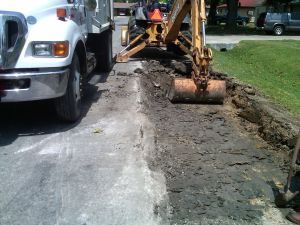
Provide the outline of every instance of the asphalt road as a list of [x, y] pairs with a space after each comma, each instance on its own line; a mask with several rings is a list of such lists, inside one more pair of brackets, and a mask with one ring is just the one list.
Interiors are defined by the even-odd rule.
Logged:
[[[154, 146], [153, 141], [152, 128], [146, 117], [139, 111], [140, 105], [139, 99], [140, 94], [139, 79], [133, 76], [129, 78], [116, 75], [120, 72], [132, 72], [136, 67], [140, 66], [140, 62], [133, 62], [126, 64], [116, 64], [110, 74], [95, 74], [88, 87], [89, 91], [83, 103], [84, 117], [76, 124], [70, 125], [58, 122], [52, 109], [46, 102], [34, 103], [1, 105], [0, 118], [0, 225], [88, 225], [111, 224], [158, 224], [160, 220], [153, 212], [154, 206], [163, 198], [165, 191], [164, 177], [160, 173], [150, 171], [146, 162], [145, 158]], [[120, 50], [120, 36], [119, 27], [127, 20], [116, 18], [117, 29], [113, 36], [114, 54]]]

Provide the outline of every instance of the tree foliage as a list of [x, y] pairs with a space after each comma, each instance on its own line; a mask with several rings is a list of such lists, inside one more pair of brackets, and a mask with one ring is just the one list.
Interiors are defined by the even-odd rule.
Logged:
[[293, 0], [265, 0], [264, 5], [265, 3], [265, 5], [270, 7], [270, 6], [276, 11], [286, 11], [288, 8], [290, 4]]
[[[208, 24], [211, 25], [216, 25], [216, 20], [217, 10], [217, 6], [220, 4], [221, 0], [210, 0], [210, 7], [208, 17]], [[208, 3], [207, 1], [206, 3]]]
[[227, 0], [227, 7], [228, 11], [227, 18], [227, 22], [226, 24], [228, 29], [232, 31], [234, 31], [235, 28], [236, 30], [237, 25], [236, 21], [237, 17], [237, 14], [239, 2], [238, 0]]
[[114, 2], [120, 2], [124, 3], [128, 2], [129, 3], [134, 3], [138, 1], [136, 0], [114, 0]]
[[265, 3], [266, 5], [273, 6], [279, 4], [288, 4], [294, 0], [266, 0]]

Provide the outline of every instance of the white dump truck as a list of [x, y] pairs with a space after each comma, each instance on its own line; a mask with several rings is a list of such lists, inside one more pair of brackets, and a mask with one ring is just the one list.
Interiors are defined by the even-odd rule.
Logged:
[[112, 31], [114, 27], [113, 16], [113, 0], [0, 0], [0, 103], [30, 101], [48, 99], [52, 99], [58, 116], [62, 119], [68, 121], [76, 121], [81, 116], [81, 99], [86, 78], [95, 68], [104, 71], [110, 71], [112, 63]]

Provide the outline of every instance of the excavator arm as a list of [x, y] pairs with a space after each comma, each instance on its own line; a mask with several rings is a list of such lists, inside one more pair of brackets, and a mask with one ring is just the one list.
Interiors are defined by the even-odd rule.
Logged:
[[[116, 62], [122, 62], [127, 61], [129, 57], [147, 46], [159, 46], [171, 43], [176, 45], [191, 58], [193, 71], [190, 78], [176, 78], [173, 80], [169, 94], [169, 98], [172, 102], [215, 103], [223, 102], [226, 92], [226, 86], [224, 81], [210, 79], [209, 70], [210, 63], [212, 59], [212, 50], [206, 46], [205, 27], [206, 20], [205, 7], [205, 0], [175, 0], [167, 20], [159, 22], [150, 22], [144, 34], [136, 38], [120, 53], [116, 57]], [[191, 18], [191, 25], [192, 37], [191, 39], [180, 32], [181, 25], [184, 19], [189, 14]], [[179, 40], [182, 39], [189, 45], [188, 47]]]
[[164, 34], [165, 36], [164, 41], [167, 42], [175, 41], [178, 37], [180, 30], [181, 25], [183, 21], [186, 16], [191, 10], [191, 4], [189, 0], [176, 0], [173, 4], [172, 10], [170, 11], [167, 22], [166, 29], [164, 30]]

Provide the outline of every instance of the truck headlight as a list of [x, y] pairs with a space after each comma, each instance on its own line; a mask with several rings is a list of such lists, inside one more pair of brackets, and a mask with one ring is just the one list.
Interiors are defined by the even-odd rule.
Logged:
[[68, 41], [64, 41], [62, 42], [56, 42], [34, 43], [32, 44], [33, 52], [33, 56], [42, 57], [67, 57], [69, 54], [69, 43]]
[[33, 46], [33, 55], [36, 56], [52, 56], [52, 44], [50, 43], [34, 43]]

